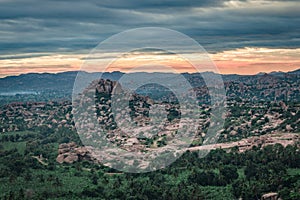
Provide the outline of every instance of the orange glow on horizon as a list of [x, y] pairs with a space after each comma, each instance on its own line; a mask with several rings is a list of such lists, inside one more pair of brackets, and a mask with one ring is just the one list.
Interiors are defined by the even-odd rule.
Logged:
[[[247, 48], [243, 48], [225, 51], [209, 55], [210, 57], [217, 67], [218, 71], [223, 74], [256, 74], [260, 72], [264, 72], [281, 71], [285, 72], [295, 70], [300, 68], [300, 48], [292, 49], [280, 49], [258, 48]], [[45, 72], [54, 73], [59, 72], [80, 70], [85, 60], [86, 54], [51, 54], [49, 55], [31, 56], [26, 57], [21, 55], [18, 59], [16, 55], [11, 55], [6, 58], [4, 56], [0, 57], [0, 77], [15, 75], [33, 72], [40, 73]], [[134, 56], [127, 56], [117, 59], [109, 65], [106, 71], [119, 71], [126, 72], [131, 71], [133, 67], [140, 66], [145, 66], [138, 69], [152, 72], [155, 71], [161, 72], [165, 70], [160, 67], [166, 65], [172, 67], [176, 73], [189, 72], [196, 72], [195, 68], [185, 59], [176, 55], [158, 55], [146, 53], [142, 53]], [[96, 59], [95, 65], [88, 68], [94, 71], [103, 71], [105, 67], [103, 63], [107, 63], [107, 58], [104, 57], [100, 59]], [[203, 68], [200, 61], [199, 67], [204, 71], [213, 71], [209, 68]]]

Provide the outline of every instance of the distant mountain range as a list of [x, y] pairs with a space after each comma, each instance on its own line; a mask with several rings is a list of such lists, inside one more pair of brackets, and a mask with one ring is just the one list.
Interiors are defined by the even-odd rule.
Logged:
[[[33, 91], [37, 92], [46, 91], [68, 91], [72, 90], [78, 71], [71, 71], [69, 72], [65, 72], [53, 74], [54, 73], [32, 73], [24, 74], [17, 76], [10, 76], [0, 79], [0, 92], [10, 92]], [[105, 73], [102, 78], [116, 80], [124, 74], [120, 72], [113, 72], [111, 73]], [[93, 73], [100, 77], [101, 73]]]
[[[264, 96], [269, 96], [270, 100], [284, 93], [287, 99], [288, 95], [298, 100], [299, 93], [300, 77], [300, 69], [289, 72], [281, 72], [261, 73], [254, 75], [241, 75], [233, 74], [221, 75], [223, 79], [227, 92], [227, 95], [236, 96], [240, 95], [246, 97], [254, 95], [257, 97]], [[24, 96], [28, 95], [39, 96], [38, 94], [44, 97], [39, 100], [43, 101], [49, 99], [60, 99], [71, 97], [75, 80], [79, 71], [73, 71], [69, 72], [64, 72], [55, 74], [47, 73], [34, 73], [24, 74], [17, 76], [11, 76], [0, 79], [0, 96], [14, 96], [17, 94]], [[205, 83], [201, 75], [208, 77], [215, 74], [212, 72], [205, 72], [201, 73], [184, 73], [182, 74], [190, 83], [194, 88], [198, 88], [205, 87]], [[91, 73], [93, 78], [101, 78], [117, 81], [125, 74], [117, 71], [118, 72], [107, 72], [102, 74], [100, 73]], [[144, 72], [137, 72], [136, 74], [138, 78], [142, 77], [148, 73]], [[164, 73], [164, 77], [168, 78], [168, 74]], [[21, 97], [13, 101], [22, 100]], [[156, 74], [160, 75], [163, 73], [158, 73]], [[173, 77], [171, 73], [169, 77]]]

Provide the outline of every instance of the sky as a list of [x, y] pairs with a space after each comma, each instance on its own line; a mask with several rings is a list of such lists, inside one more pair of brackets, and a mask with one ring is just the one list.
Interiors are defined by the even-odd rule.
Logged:
[[[197, 41], [208, 53], [220, 72], [224, 74], [255, 74], [261, 72], [284, 71], [291, 71], [300, 68], [300, 0], [294, 0], [173, 0], [87, 0], [83, 1], [75, 0], [0, 0], [0, 77], [15, 75], [32, 72], [58, 72], [79, 70], [83, 64], [90, 51], [103, 41], [113, 35], [131, 29], [145, 27], [158, 27], [171, 29], [183, 33]], [[116, 66], [114, 70], [126, 71], [130, 65], [130, 61]], [[191, 72], [191, 68], [176, 63], [181, 72]], [[173, 59], [166, 53], [164, 56], [160, 55], [159, 59]], [[144, 56], [155, 56], [144, 51]]]

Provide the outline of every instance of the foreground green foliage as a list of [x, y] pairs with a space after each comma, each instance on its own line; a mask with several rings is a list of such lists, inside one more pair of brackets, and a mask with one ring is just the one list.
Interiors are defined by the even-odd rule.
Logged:
[[[0, 138], [0, 191], [1, 199], [132, 199], [237, 199], [241, 197], [245, 199], [259, 199], [263, 193], [278, 192], [283, 199], [293, 200], [300, 199], [300, 153], [296, 146], [289, 146], [285, 148], [280, 145], [268, 146], [261, 150], [256, 148], [244, 153], [238, 153], [233, 149], [230, 153], [220, 149], [212, 151], [205, 158], [199, 159], [197, 152], [187, 152], [178, 160], [166, 169], [144, 174], [126, 174], [85, 161], [80, 161], [73, 164], [56, 164], [57, 148], [59, 143], [73, 141], [80, 143], [79, 139], [74, 132], [64, 129], [60, 129], [55, 132], [44, 126], [32, 132], [24, 132], [3, 134]], [[39, 161], [36, 156], [40, 156], [44, 162]]]

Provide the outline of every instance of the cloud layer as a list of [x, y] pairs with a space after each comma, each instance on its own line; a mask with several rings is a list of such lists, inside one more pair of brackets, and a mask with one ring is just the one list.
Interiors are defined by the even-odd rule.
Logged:
[[12, 52], [69, 51], [84, 50], [93, 47], [110, 35], [131, 28], [150, 26], [158, 26], [178, 30], [194, 38], [210, 51], [216, 51], [247, 46], [282, 47], [292, 48], [300, 46], [300, 3], [296, 1], [247, 0], [241, 1], [207, 0], [201, 1], [169, 0], [165, 1], [157, 0], [152, 1], [94, 0], [81, 1], [61, 0], [1, 0], [0, 5], [0, 37], [1, 53]]
[[[155, 26], [173, 29], [184, 33], [198, 41], [203, 47], [211, 53], [218, 53], [248, 47], [279, 49], [294, 49], [300, 47], [300, 2], [296, 0], [284, 0], [280, 1], [264, 0], [164, 0], [141, 1], [137, 0], [88, 0], [84, 1], [74, 0], [0, 0], [0, 53], [3, 59], [10, 59], [6, 56], [19, 54], [30, 57], [39, 54], [64, 53], [78, 54], [87, 53], [100, 42], [112, 35], [128, 29], [149, 26]], [[0, 66], [5, 68], [9, 66]]]

